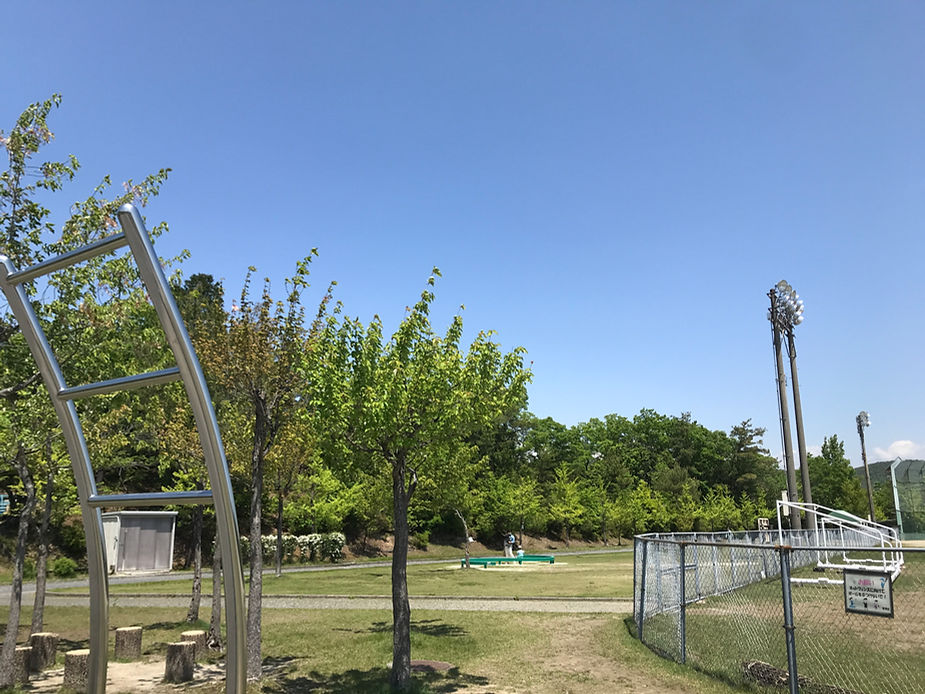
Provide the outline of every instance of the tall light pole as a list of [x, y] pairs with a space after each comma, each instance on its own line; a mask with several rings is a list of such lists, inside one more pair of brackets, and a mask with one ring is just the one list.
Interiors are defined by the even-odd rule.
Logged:
[[[782, 281], [768, 292], [770, 303], [768, 318], [772, 325], [773, 340], [777, 377], [777, 386], [780, 410], [782, 434], [784, 446], [784, 459], [787, 477], [787, 486], [788, 500], [793, 503], [798, 501], [796, 478], [794, 465], [788, 403], [786, 393], [786, 382], [781, 343], [781, 333], [790, 324], [784, 309], [790, 305], [784, 303], [783, 285], [790, 286]], [[791, 529], [803, 529], [799, 509], [790, 506]]]
[[861, 411], [856, 418], [857, 428], [861, 443], [862, 454], [862, 458], [865, 474], [869, 504], [870, 521], [875, 521], [875, 515], [872, 489], [866, 452], [864, 433], [864, 429], [870, 425], [870, 419], [867, 411]]
[[[785, 331], [787, 335], [793, 393], [794, 411], [802, 486], [803, 486], [803, 501], [807, 504], [812, 504], [812, 496], [803, 423], [802, 410], [796, 361], [796, 352], [794, 336], [794, 328], [803, 322], [803, 302], [789, 284], [781, 280], [778, 285], [779, 292], [784, 295], [784, 308], [781, 312], [785, 319]], [[807, 510], [807, 518], [808, 524], [815, 528], [816, 524], [815, 514]]]

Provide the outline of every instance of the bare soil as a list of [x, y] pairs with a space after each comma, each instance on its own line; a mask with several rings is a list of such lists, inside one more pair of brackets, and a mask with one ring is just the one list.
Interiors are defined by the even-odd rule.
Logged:
[[[159, 659], [136, 662], [109, 662], [107, 673], [107, 694], [127, 694], [131, 693], [152, 694], [156, 693], [163, 694], [201, 687], [206, 684], [224, 682], [225, 674], [223, 665], [211, 664], [196, 664], [193, 682], [180, 684], [164, 683], [165, 660]], [[57, 693], [63, 685], [64, 668], [58, 668], [35, 674], [25, 690], [39, 694], [50, 694]]]

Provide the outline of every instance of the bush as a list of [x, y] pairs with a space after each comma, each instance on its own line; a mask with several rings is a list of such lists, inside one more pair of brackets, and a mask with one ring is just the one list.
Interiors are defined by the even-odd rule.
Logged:
[[297, 541], [300, 552], [300, 559], [302, 562], [309, 561], [315, 561], [318, 559], [322, 536], [319, 534], [316, 533], [307, 535], [301, 535], [297, 537]]
[[344, 534], [337, 532], [323, 534], [321, 540], [320, 553], [322, 559], [328, 559], [333, 563], [342, 559], [344, 555], [343, 550], [346, 540]]
[[52, 561], [51, 566], [51, 573], [58, 578], [69, 578], [76, 575], [78, 566], [76, 562], [68, 557], [60, 557]]
[[410, 540], [410, 544], [414, 549], [423, 550], [427, 550], [428, 548], [430, 535], [429, 531], [421, 531], [411, 535]]
[[23, 578], [27, 580], [31, 580], [36, 578], [37, 572], [36, 564], [34, 560], [30, 557], [26, 557], [24, 561], [23, 570]]

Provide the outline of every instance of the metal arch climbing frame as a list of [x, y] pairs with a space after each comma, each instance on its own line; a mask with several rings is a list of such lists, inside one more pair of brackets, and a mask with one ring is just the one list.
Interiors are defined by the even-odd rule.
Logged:
[[[204, 376], [164, 274], [138, 210], [133, 205], [123, 205], [117, 214], [123, 232], [18, 271], [7, 257], [0, 255], [0, 284], [44, 380], [63, 431], [76, 481], [86, 537], [90, 588], [90, 657], [87, 686], [89, 694], [105, 694], [108, 653], [108, 581], [100, 506], [129, 507], [213, 503], [216, 515], [218, 539], [222, 552], [227, 632], [226, 693], [245, 694], [246, 686], [244, 583], [238, 541], [238, 529], [228, 468], [215, 415]], [[177, 364], [174, 368], [74, 387], [68, 387], [22, 283], [128, 245]], [[92, 466], [74, 400], [89, 396], [182, 380], [196, 423], [212, 490], [98, 495]]]

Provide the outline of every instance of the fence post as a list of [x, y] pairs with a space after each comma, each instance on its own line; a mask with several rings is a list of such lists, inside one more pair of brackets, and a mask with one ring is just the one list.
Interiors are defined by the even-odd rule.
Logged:
[[639, 539], [642, 549], [641, 567], [639, 585], [639, 605], [637, 615], [637, 634], [640, 642], [644, 643], [643, 636], [643, 626], [645, 610], [647, 576], [646, 577], [647, 565], [647, 552], [648, 542], [644, 539]]
[[680, 545], [680, 578], [679, 582], [680, 596], [680, 660], [681, 664], [686, 664], [686, 544], [682, 542]]
[[655, 556], [655, 568], [656, 606], [657, 614], [664, 613], [664, 607], [662, 591], [662, 565], [661, 561], [664, 545], [660, 543], [654, 546]]
[[[698, 599], [703, 597], [701, 586], [700, 569], [699, 555], [700, 551], [698, 545], [693, 545], [694, 553], [694, 560], [695, 582], [696, 594]], [[696, 536], [695, 541], [696, 543]]]
[[793, 620], [793, 608], [791, 588], [791, 572], [790, 557], [791, 547], [779, 546], [781, 571], [781, 578], [784, 618], [784, 627], [786, 638], [786, 644], [789, 675], [789, 694], [799, 694], [796, 654], [795, 638], [794, 634], [795, 628]]

